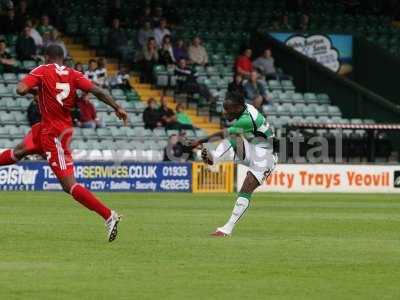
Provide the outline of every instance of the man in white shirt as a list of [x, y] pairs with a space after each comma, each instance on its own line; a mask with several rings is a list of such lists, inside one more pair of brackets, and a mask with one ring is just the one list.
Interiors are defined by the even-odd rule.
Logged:
[[43, 45], [43, 40], [41, 36], [37, 30], [33, 27], [32, 22], [31, 20], [27, 20], [26, 25], [30, 27], [31, 27], [30, 36], [34, 41], [36, 46], [38, 47], [42, 47]]
[[160, 48], [162, 45], [162, 43], [164, 36], [169, 35], [171, 35], [171, 33], [169, 29], [167, 27], [167, 23], [166, 19], [161, 19], [159, 27], [155, 28], [154, 31], [154, 36], [158, 47]]

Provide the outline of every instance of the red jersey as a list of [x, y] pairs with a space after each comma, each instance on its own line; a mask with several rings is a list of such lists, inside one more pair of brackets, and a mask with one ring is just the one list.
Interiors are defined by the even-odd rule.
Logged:
[[252, 63], [250, 59], [246, 56], [244, 55], [242, 55], [238, 57], [235, 63], [235, 72], [239, 66], [242, 70], [243, 70], [247, 72], [251, 72], [252, 70]]
[[89, 80], [85, 78], [83, 74], [73, 69], [55, 64], [42, 65], [32, 70], [22, 81], [26, 85], [30, 88], [38, 87], [39, 106], [42, 117], [41, 122], [44, 126], [53, 128], [60, 132], [68, 128], [72, 127], [71, 111], [75, 106], [76, 93], [77, 89], [88, 92], [93, 88], [93, 83]]

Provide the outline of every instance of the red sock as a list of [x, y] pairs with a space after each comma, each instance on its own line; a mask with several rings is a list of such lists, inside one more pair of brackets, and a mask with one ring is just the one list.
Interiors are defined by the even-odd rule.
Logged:
[[87, 189], [79, 184], [76, 184], [72, 186], [70, 193], [76, 201], [77, 201], [89, 209], [94, 211], [104, 218], [106, 221], [111, 215], [111, 210], [108, 208], [98, 199]]
[[0, 165], [9, 165], [14, 164], [19, 160], [15, 158], [15, 157], [12, 149], [10, 149], [3, 151], [0, 155]]

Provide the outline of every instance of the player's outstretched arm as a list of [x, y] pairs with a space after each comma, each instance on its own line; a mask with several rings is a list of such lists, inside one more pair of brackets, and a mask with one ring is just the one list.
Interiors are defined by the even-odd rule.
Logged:
[[203, 144], [208, 142], [212, 142], [220, 140], [226, 138], [228, 133], [226, 130], [222, 130], [222, 131], [217, 132], [204, 138], [196, 140], [192, 142], [192, 147], [195, 148]]
[[127, 125], [128, 121], [128, 116], [126, 111], [116, 103], [116, 102], [107, 91], [97, 86], [93, 86], [93, 87], [89, 92], [96, 96], [99, 100], [103, 102], [113, 108], [117, 117], [124, 122], [124, 125]]
[[29, 93], [36, 95], [37, 94], [37, 90], [32, 88], [23, 82], [19, 82], [16, 88], [16, 91], [18, 95], [24, 96]]

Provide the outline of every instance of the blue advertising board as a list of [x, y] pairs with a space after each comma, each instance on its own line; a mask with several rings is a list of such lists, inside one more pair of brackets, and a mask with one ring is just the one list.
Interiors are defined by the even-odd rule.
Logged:
[[275, 32], [269, 34], [274, 38], [284, 43], [288, 46], [293, 48], [299, 52], [317, 61], [333, 71], [343, 75], [351, 72], [353, 68], [353, 39], [352, 35], [340, 34], [318, 34], [314, 33], [310, 34], [287, 32]]
[[[75, 162], [75, 174], [77, 181], [86, 187], [94, 191], [137, 192], [190, 192], [192, 187], [192, 165], [189, 163], [135, 163], [125, 162], [117, 164], [110, 162]], [[22, 162], [16, 165], [6, 166], [0, 166], [0, 190], [43, 191], [60, 191], [62, 189], [57, 179], [46, 162]]]

